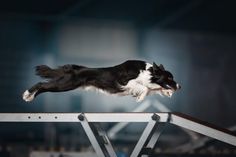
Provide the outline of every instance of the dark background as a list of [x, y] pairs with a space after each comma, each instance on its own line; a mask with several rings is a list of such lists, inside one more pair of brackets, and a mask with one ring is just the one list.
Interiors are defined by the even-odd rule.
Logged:
[[[43, 0], [39, 1], [23, 0], [0, 1], [0, 93], [1, 103], [0, 112], [129, 112], [139, 105], [130, 97], [120, 97], [108, 96], [92, 92], [86, 92], [79, 90], [63, 93], [49, 93], [39, 96], [32, 103], [27, 103], [22, 100], [22, 93], [39, 80], [34, 74], [34, 65], [45, 64], [55, 67], [64, 64], [72, 63], [95, 67], [111, 66], [129, 59], [141, 59], [151, 63], [154, 61], [158, 64], [162, 63], [166, 69], [173, 73], [177, 82], [182, 86], [181, 90], [175, 93], [171, 99], [158, 96], [150, 96], [146, 99], [152, 100], [157, 99], [173, 111], [181, 112], [225, 128], [236, 125], [235, 89], [236, 85], [235, 63], [236, 53], [236, 2], [232, 0], [225, 1], [221, 0], [123, 0], [115, 1], [103, 0], [99, 1], [93, 0]], [[77, 149], [81, 149], [81, 145], [86, 147], [87, 137], [82, 138], [83, 131], [78, 131], [78, 127], [71, 124], [9, 124], [1, 123], [0, 128], [0, 148], [10, 148], [11, 151], [24, 146], [25, 151], [29, 149], [29, 145], [34, 148], [43, 147], [70, 147], [71, 145]], [[169, 131], [172, 136], [168, 135], [162, 140], [167, 144], [180, 143], [187, 137], [178, 129], [179, 135], [174, 135], [176, 128], [170, 128], [173, 132]], [[141, 131], [137, 125], [124, 130], [133, 134]], [[153, 107], [148, 112], [158, 112]], [[224, 150], [232, 147], [223, 145]], [[120, 144], [128, 144], [133, 143], [128, 141]], [[52, 140], [47, 137], [53, 135]], [[71, 139], [79, 139], [74, 141]]]

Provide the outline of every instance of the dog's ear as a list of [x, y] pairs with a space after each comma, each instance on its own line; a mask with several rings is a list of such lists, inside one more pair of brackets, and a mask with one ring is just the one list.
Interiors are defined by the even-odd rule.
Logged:
[[153, 64], [153, 69], [154, 73], [155, 71], [159, 71], [160, 69], [154, 61]]
[[164, 71], [165, 69], [163, 65], [161, 63], [159, 67], [159, 68]]
[[153, 64], [153, 68], [154, 72], [162, 70], [163, 71], [165, 71], [165, 69], [163, 65], [161, 64], [158, 66], [154, 61]]

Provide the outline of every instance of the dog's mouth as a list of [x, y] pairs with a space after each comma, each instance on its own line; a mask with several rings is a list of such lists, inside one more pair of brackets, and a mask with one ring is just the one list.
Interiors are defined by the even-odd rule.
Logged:
[[168, 97], [171, 97], [175, 91], [176, 90], [170, 89], [166, 89], [162, 88], [161, 90], [161, 94]]
[[171, 97], [175, 91], [180, 89], [182, 87], [178, 84], [177, 83], [175, 87], [172, 87], [168, 85], [166, 85], [166, 88], [161, 88], [161, 90], [160, 90], [162, 95], [169, 97]]
[[182, 87], [178, 84], [174, 85], [175, 86], [171, 86], [167, 84], [163, 86], [163, 89], [170, 90], [168, 89], [175, 91], [181, 88]]

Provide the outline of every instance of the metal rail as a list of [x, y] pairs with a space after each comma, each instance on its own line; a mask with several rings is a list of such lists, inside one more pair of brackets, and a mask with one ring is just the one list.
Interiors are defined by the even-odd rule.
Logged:
[[232, 145], [236, 146], [236, 137], [233, 133], [226, 129], [220, 128], [213, 125], [193, 118], [189, 116], [178, 113], [173, 113], [168, 113], [0, 113], [0, 122], [76, 122], [81, 123], [82, 126], [98, 156], [101, 157], [112, 157], [116, 156], [113, 148], [105, 132], [100, 128], [94, 126], [94, 123], [103, 122], [146, 122], [147, 125], [142, 134], [131, 155], [132, 157], [136, 157], [140, 155], [143, 149], [153, 149], [155, 145], [162, 130], [159, 124], [162, 123], [164, 124], [167, 123], [173, 124], [193, 131], [224, 142]]
[[[88, 122], [149, 122], [150, 118], [153, 114], [154, 113], [0, 113], [0, 122], [80, 122], [79, 117], [82, 114], [87, 118]], [[160, 122], [166, 122], [168, 117], [168, 113], [156, 113], [160, 118]]]

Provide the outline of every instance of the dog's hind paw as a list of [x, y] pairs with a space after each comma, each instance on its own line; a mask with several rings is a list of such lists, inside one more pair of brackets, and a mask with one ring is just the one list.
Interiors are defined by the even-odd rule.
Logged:
[[34, 99], [35, 95], [35, 93], [38, 91], [31, 93], [27, 90], [23, 93], [23, 96], [22, 96], [25, 101], [28, 102], [32, 101]]

